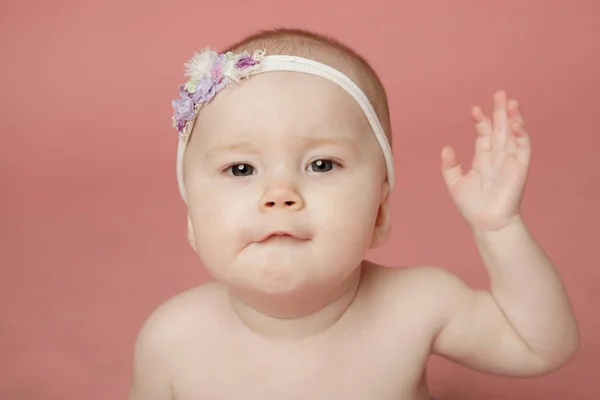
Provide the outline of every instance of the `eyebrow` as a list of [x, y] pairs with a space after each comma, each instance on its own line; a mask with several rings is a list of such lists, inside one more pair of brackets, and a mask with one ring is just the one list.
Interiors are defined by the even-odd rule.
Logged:
[[214, 157], [220, 153], [236, 152], [255, 153], [259, 152], [258, 148], [250, 142], [235, 142], [237, 143], [225, 144], [219, 145], [209, 150], [206, 154], [205, 159], [209, 159]]
[[[207, 151], [204, 159], [209, 159], [215, 157], [221, 153], [236, 152], [251, 153], [255, 154], [260, 152], [259, 148], [250, 142], [245, 141], [243, 142], [239, 142], [219, 145]], [[304, 147], [307, 148], [323, 146], [343, 146], [351, 150], [356, 150], [350, 141], [338, 138], [320, 138], [302, 137], [301, 139], [304, 143]]]
[[305, 137], [301, 139], [305, 142], [304, 143], [305, 148], [322, 147], [328, 146], [343, 147], [348, 150], [354, 154], [357, 154], [359, 151], [356, 144], [349, 140], [340, 138], [322, 137], [313, 138], [309, 137]]
[[306, 144], [307, 147], [328, 146], [337, 146], [341, 145], [346, 146], [351, 146], [351, 143], [347, 140], [336, 138], [303, 138], [303, 140]]

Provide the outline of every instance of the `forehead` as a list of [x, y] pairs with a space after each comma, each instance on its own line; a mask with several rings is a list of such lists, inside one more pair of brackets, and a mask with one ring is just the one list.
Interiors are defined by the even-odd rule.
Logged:
[[323, 78], [300, 73], [278, 71], [255, 75], [223, 90], [208, 104], [200, 111], [192, 137], [192, 142], [201, 142], [204, 148], [241, 138], [245, 140], [272, 141], [284, 140], [289, 143], [295, 138], [329, 138], [362, 145], [366, 141], [370, 141], [373, 135], [369, 125], [360, 107], [352, 97], [337, 85]]

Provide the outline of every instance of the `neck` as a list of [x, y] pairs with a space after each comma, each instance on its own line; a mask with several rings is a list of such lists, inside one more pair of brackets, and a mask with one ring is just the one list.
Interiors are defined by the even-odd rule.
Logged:
[[319, 290], [303, 293], [274, 296], [245, 296], [230, 290], [230, 298], [233, 309], [242, 322], [253, 332], [262, 336], [287, 340], [299, 339], [318, 334], [332, 327], [340, 320], [355, 298], [358, 291], [362, 272], [362, 265], [338, 285]]

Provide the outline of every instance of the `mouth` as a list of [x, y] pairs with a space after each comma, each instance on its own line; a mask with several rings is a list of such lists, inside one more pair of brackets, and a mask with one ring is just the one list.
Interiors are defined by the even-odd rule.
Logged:
[[301, 241], [307, 240], [307, 238], [300, 237], [290, 232], [286, 231], [275, 231], [266, 235], [257, 242], [261, 243], [272, 240], [283, 239], [289, 239]]

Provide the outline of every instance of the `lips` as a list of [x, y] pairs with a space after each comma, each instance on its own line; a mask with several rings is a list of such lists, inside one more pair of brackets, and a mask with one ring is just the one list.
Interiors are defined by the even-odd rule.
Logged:
[[307, 240], [307, 238], [301, 237], [301, 236], [288, 231], [274, 231], [267, 234], [261, 238], [258, 242], [261, 243], [267, 241], [271, 239], [283, 238], [287, 238], [301, 240]]

